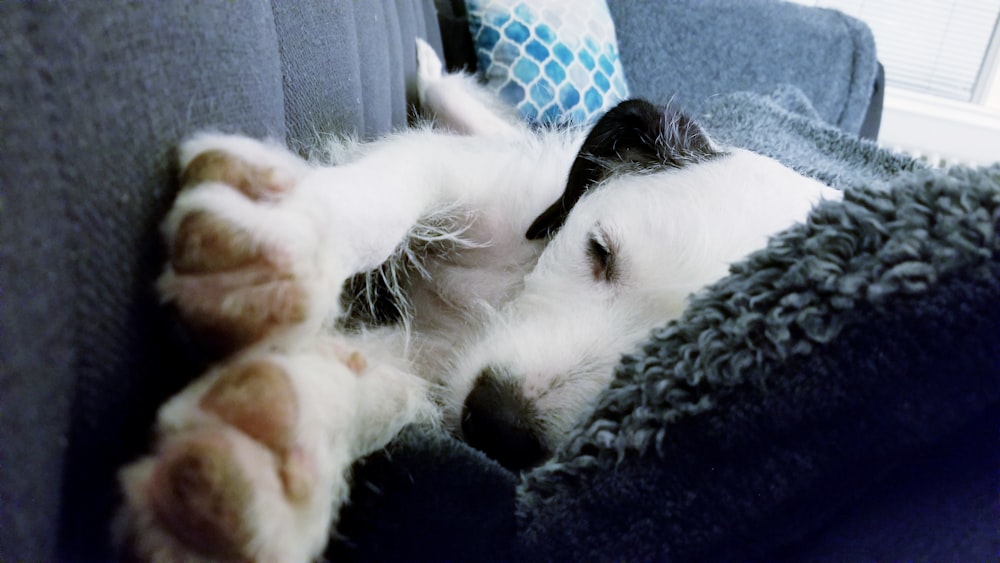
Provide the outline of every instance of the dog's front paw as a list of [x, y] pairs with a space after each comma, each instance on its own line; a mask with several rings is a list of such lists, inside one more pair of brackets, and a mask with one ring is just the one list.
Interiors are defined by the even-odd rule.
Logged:
[[[158, 415], [157, 442], [154, 453], [121, 470], [120, 476], [125, 502], [116, 522], [116, 537], [128, 555], [144, 561], [307, 561], [317, 556], [325, 545], [337, 508], [348, 495], [346, 471], [353, 460], [384, 444], [421, 409], [422, 389], [413, 377], [369, 365], [362, 355], [338, 341], [328, 341], [290, 355], [253, 350], [208, 373], [162, 407]], [[365, 406], [372, 399], [384, 406], [374, 411]]]
[[242, 137], [219, 135], [200, 135], [181, 146], [182, 190], [163, 226], [169, 254], [169, 264], [158, 284], [163, 300], [175, 303], [183, 319], [205, 339], [231, 350], [262, 339], [284, 329], [323, 322], [330, 294], [340, 288], [326, 289], [323, 266], [318, 257], [321, 227], [314, 218], [285, 203], [294, 196], [296, 186], [311, 170], [303, 160], [281, 148]]

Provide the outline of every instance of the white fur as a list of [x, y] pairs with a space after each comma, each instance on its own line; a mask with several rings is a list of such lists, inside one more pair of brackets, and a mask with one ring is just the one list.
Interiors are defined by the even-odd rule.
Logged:
[[[457, 432], [466, 395], [484, 366], [499, 366], [535, 407], [543, 445], [552, 452], [609, 381], [615, 363], [647, 337], [650, 330], [681, 314], [690, 294], [725, 275], [730, 264], [765, 244], [769, 236], [804, 218], [815, 203], [839, 194], [762, 156], [732, 148], [727, 156], [676, 170], [615, 177], [580, 201], [551, 242], [528, 241], [524, 234], [536, 216], [559, 196], [586, 131], [531, 131], [497, 109], [467, 77], [441, 74], [441, 63], [429, 46], [419, 43], [419, 95], [425, 110], [437, 119], [437, 128], [414, 129], [368, 145], [332, 148], [338, 167], [310, 165], [280, 147], [233, 136], [200, 135], [181, 146], [182, 166], [206, 150], [218, 150], [278, 169], [295, 187], [272, 201], [252, 201], [224, 183], [206, 183], [181, 193], [163, 226], [166, 239], [172, 241], [183, 219], [195, 212], [207, 212], [241, 228], [253, 242], [286, 265], [308, 290], [308, 319], [276, 334], [226, 364], [250, 357], [270, 357], [288, 372], [300, 404], [297, 443], [318, 475], [313, 495], [302, 505], [284, 499], [267, 451], [248, 438], [232, 438], [235, 453], [258, 493], [247, 517], [257, 531], [247, 552], [260, 561], [304, 561], [319, 555], [348, 491], [346, 470], [354, 460], [385, 445], [406, 422], [434, 420], [427, 397], [435, 393], [445, 427]], [[167, 403], [160, 411], [156, 452], [121, 472], [126, 501], [119, 519], [119, 532], [143, 558], [166, 560], [205, 558], [173, 537], [150, 508], [151, 474], [173, 442], [204, 432], [240, 434], [201, 409], [199, 401], [213, 384], [214, 370]], [[409, 315], [402, 327], [376, 328], [354, 334], [322, 334], [340, 313], [337, 296], [345, 280], [400, 255], [416, 225], [425, 225], [420, 246], [436, 252], [408, 257], [415, 275], [397, 289], [406, 293]], [[613, 283], [595, 279], [587, 253], [588, 240], [595, 236], [614, 245], [619, 275]], [[331, 347], [365, 348], [374, 374], [357, 376], [344, 367], [344, 355], [322, 352]], [[159, 284], [165, 300], [173, 300], [202, 283], [168, 268]]]

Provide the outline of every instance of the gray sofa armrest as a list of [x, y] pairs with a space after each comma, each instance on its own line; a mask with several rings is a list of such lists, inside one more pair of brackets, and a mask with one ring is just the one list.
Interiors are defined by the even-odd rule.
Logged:
[[[683, 0], [667, 2], [652, 0], [611, 0], [608, 5], [615, 20], [622, 60], [626, 67], [633, 96], [664, 102], [671, 100], [698, 114], [704, 102], [714, 96], [739, 91], [754, 91], [765, 95], [781, 84], [793, 84], [805, 93], [822, 119], [848, 133], [860, 133], [872, 100], [878, 72], [874, 40], [868, 27], [861, 22], [835, 11], [810, 7], [774, 0]], [[869, 125], [868, 135], [878, 132]]]

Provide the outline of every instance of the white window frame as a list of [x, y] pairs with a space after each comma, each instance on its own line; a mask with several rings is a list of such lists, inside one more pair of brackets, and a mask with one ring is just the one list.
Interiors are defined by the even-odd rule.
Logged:
[[967, 102], [959, 102], [900, 89], [887, 88], [886, 92], [879, 136], [879, 144], [894, 149], [925, 157], [934, 163], [942, 162], [975, 165], [1000, 161], [1000, 111], [986, 106]]
[[993, 108], [1000, 112], [1000, 21], [995, 26], [987, 53], [984, 59], [982, 68], [972, 100], [973, 103]]
[[961, 163], [975, 165], [1000, 161], [1000, 58], [1000, 25], [996, 25], [970, 102], [959, 102], [897, 88], [887, 88], [885, 98], [879, 142], [885, 146], [926, 157], [933, 162]]

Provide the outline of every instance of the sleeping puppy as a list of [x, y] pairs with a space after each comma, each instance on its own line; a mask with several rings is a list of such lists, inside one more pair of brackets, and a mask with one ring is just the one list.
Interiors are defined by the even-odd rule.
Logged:
[[[839, 194], [758, 154], [716, 146], [696, 123], [676, 110], [634, 100], [619, 104], [588, 130], [534, 130], [520, 123], [468, 77], [445, 74], [432, 48], [418, 44], [419, 98], [433, 126], [409, 130], [370, 144], [343, 143], [330, 150], [337, 165], [310, 163], [280, 146], [236, 136], [201, 134], [181, 144], [182, 189], [162, 228], [171, 255], [158, 289], [200, 336], [230, 352], [226, 359], [160, 408], [154, 452], [123, 469], [120, 476], [125, 501], [115, 525], [118, 542], [141, 560], [214, 560], [307, 561], [320, 555], [349, 491], [347, 470], [356, 460], [386, 445], [405, 424], [437, 425], [515, 471], [536, 465], [552, 454], [606, 386], [620, 357], [634, 350], [653, 329], [680, 315], [689, 295], [726, 274], [729, 264], [766, 244], [767, 237], [804, 218], [816, 202]], [[352, 291], [350, 299], [339, 299], [345, 282]]]

